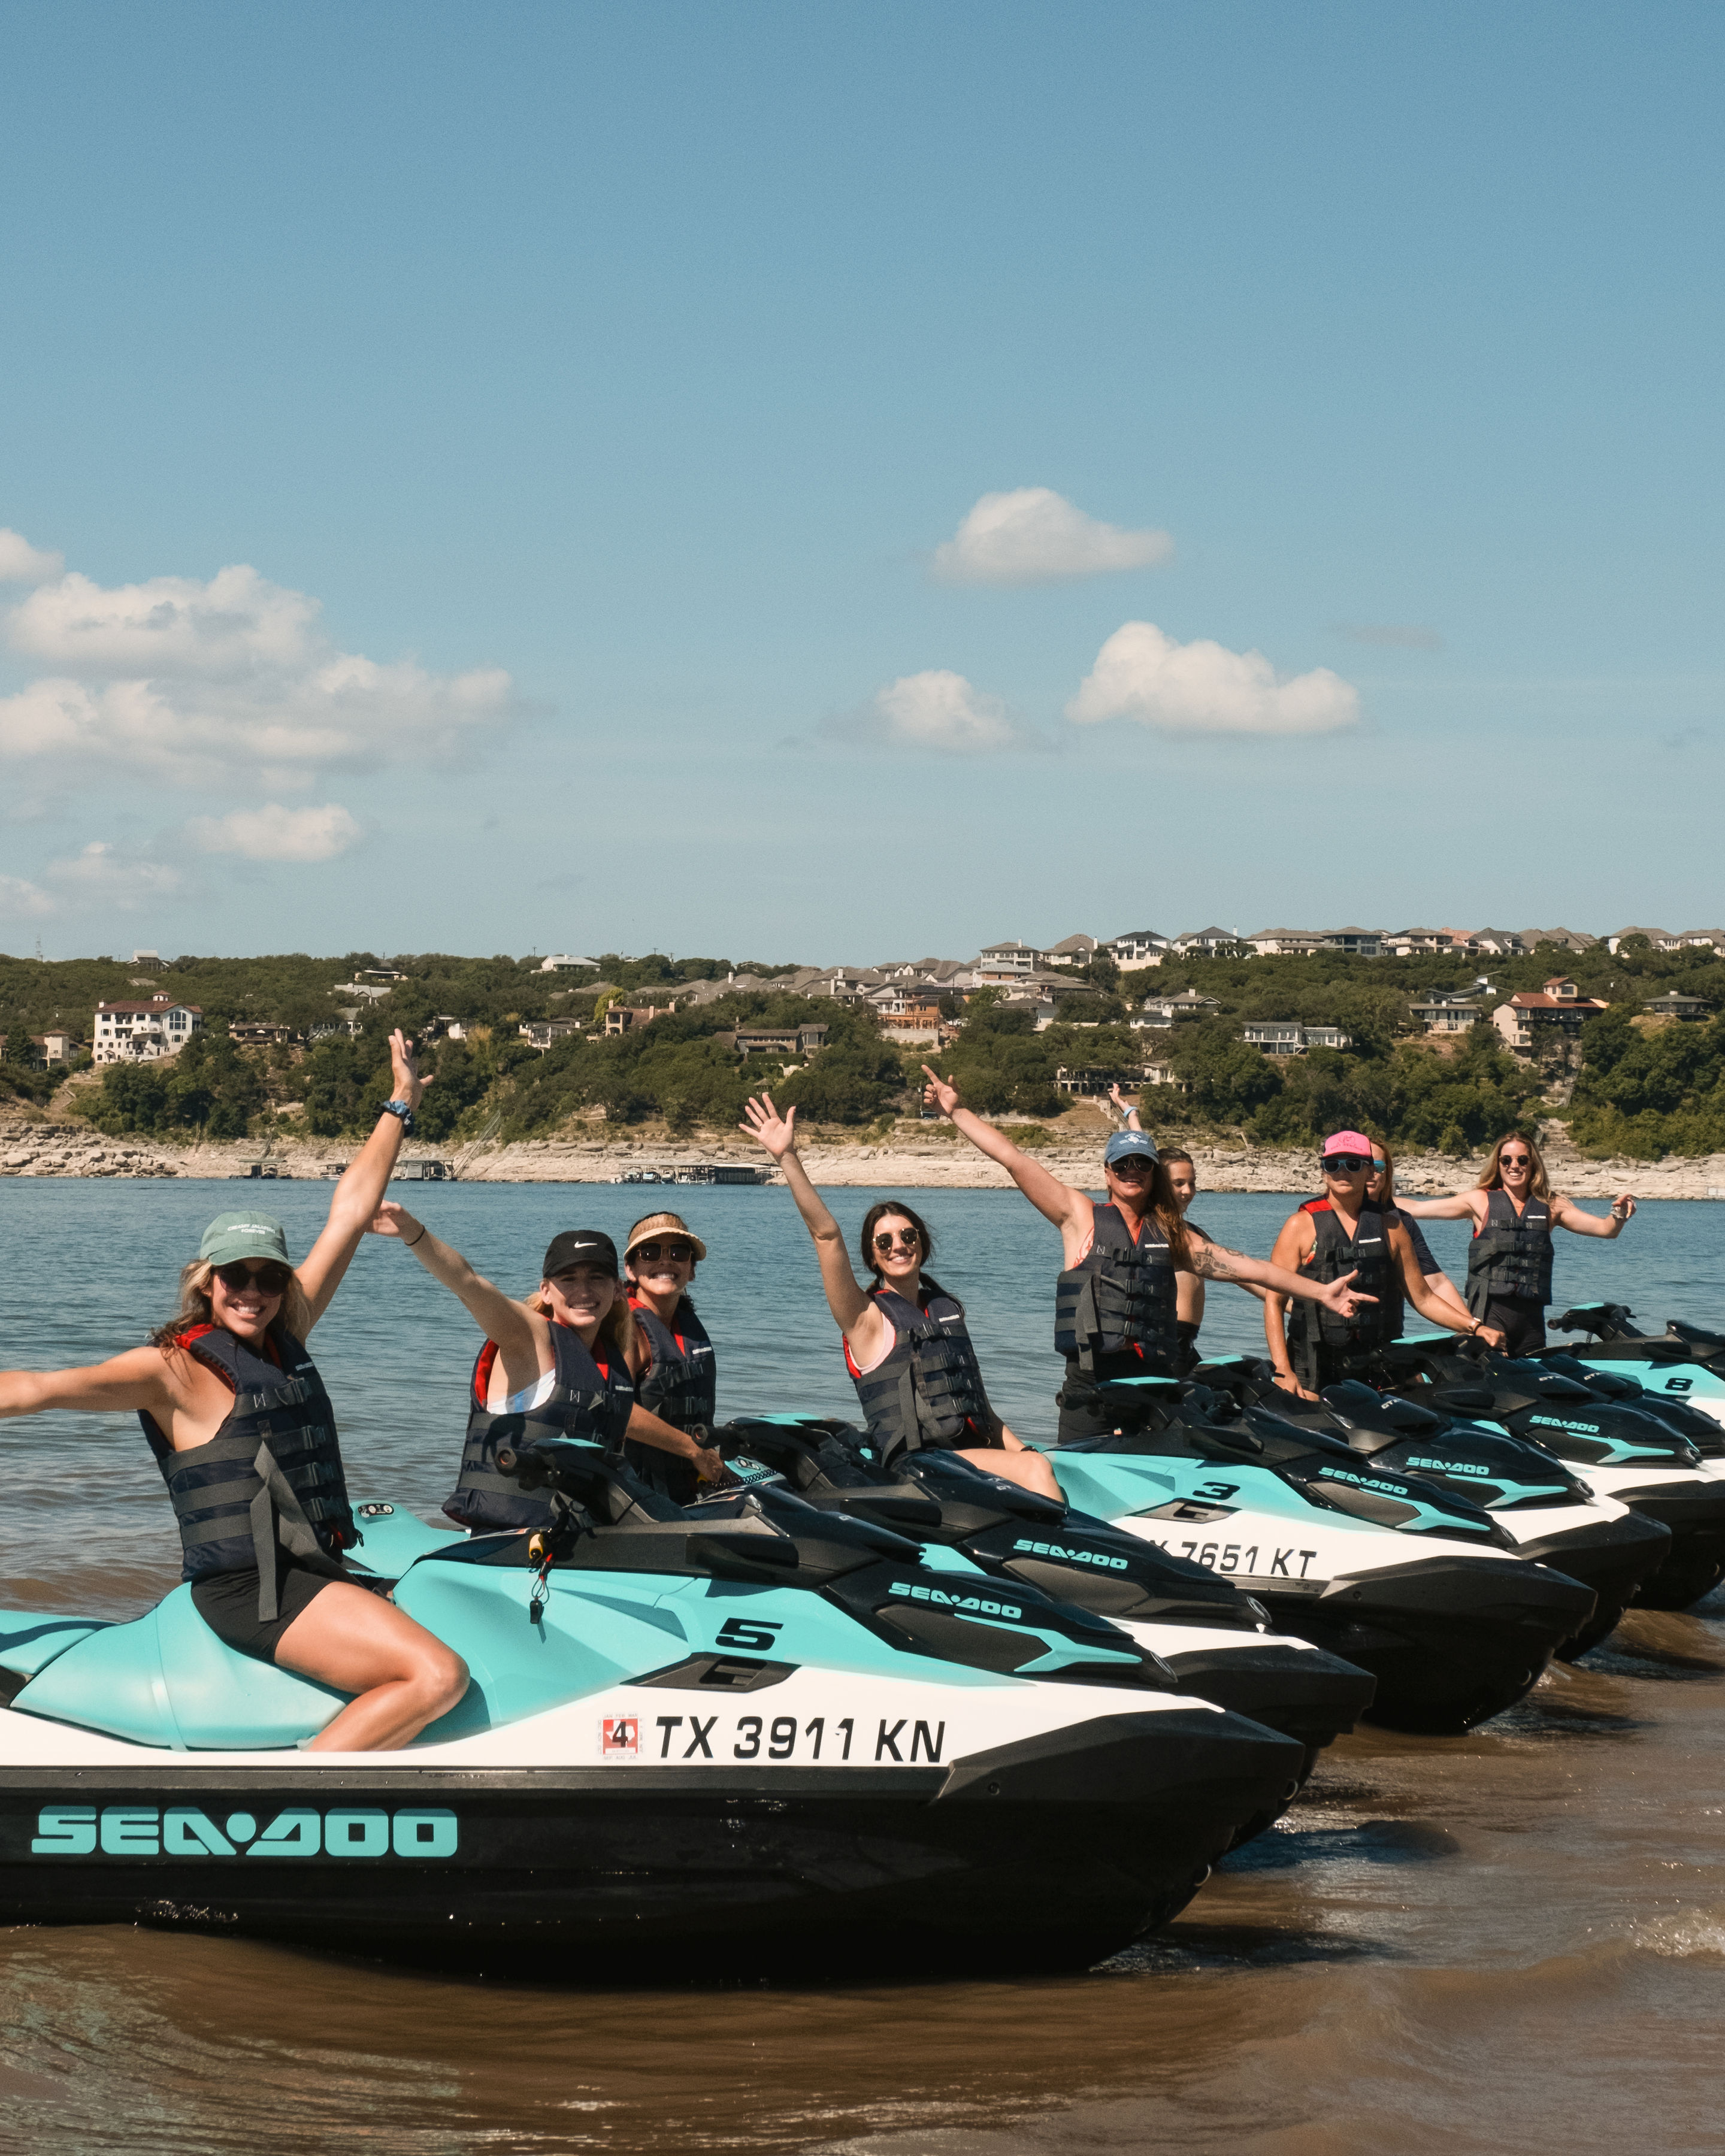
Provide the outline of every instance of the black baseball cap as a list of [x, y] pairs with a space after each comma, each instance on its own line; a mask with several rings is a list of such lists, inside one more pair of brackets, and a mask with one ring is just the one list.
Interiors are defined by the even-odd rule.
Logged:
[[557, 1235], [546, 1250], [542, 1277], [548, 1281], [579, 1265], [601, 1266], [614, 1277], [620, 1276], [618, 1253], [613, 1239], [601, 1231], [573, 1229]]

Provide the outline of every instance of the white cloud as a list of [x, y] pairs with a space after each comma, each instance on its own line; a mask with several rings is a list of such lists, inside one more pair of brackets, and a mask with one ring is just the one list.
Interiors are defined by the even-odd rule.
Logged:
[[86, 844], [79, 853], [50, 863], [42, 875], [59, 911], [99, 905], [129, 911], [177, 894], [185, 880], [178, 870], [168, 864], [120, 853], [108, 842], [96, 841]]
[[1106, 640], [1092, 670], [1065, 709], [1068, 719], [1082, 725], [1123, 716], [1169, 731], [1276, 735], [1332, 732], [1353, 726], [1360, 716], [1358, 691], [1334, 672], [1323, 667], [1289, 679], [1279, 679], [1268, 660], [1256, 649], [1238, 654], [1208, 639], [1182, 645], [1151, 623], [1129, 622]]
[[334, 803], [295, 809], [270, 803], [259, 808], [236, 810], [222, 818], [194, 818], [186, 829], [190, 842], [204, 852], [231, 854], [257, 861], [317, 862], [330, 860], [347, 850], [361, 837], [360, 827], [347, 808]]
[[1050, 488], [1034, 487], [983, 495], [965, 516], [954, 537], [935, 549], [931, 572], [937, 580], [954, 583], [1018, 586], [1057, 582], [1164, 563], [1173, 557], [1173, 541], [1163, 530], [1125, 530], [1091, 518]]
[[75, 572], [41, 585], [3, 617], [5, 639], [13, 650], [53, 670], [0, 702], [0, 758], [95, 758], [169, 782], [208, 782], [264, 773], [272, 786], [305, 784], [323, 766], [364, 767], [447, 753], [470, 733], [502, 724], [511, 707], [512, 683], [500, 669], [435, 675], [408, 659], [383, 665], [339, 649], [318, 628], [319, 603], [236, 564], [204, 583], [170, 577], [106, 589]]
[[64, 571], [64, 557], [59, 553], [35, 548], [18, 533], [8, 528], [0, 527], [0, 583], [35, 585], [59, 578]]
[[11, 921], [44, 918], [54, 911], [54, 901], [39, 885], [10, 875], [0, 875], [0, 920]]
[[947, 670], [932, 670], [899, 679], [878, 691], [862, 711], [822, 729], [839, 738], [865, 740], [880, 745], [957, 753], [985, 752], [1021, 746], [1022, 736], [1008, 716], [1003, 700], [976, 689], [962, 675]]

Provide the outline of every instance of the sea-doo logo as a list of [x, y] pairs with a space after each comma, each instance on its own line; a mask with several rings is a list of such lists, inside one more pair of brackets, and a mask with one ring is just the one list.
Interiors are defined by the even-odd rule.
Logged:
[[1404, 1486], [1381, 1480], [1363, 1476], [1337, 1469], [1326, 1468], [1318, 1481], [1334, 1481], [1395, 1497], [1406, 1498], [1408, 1493]]
[[1410, 1470], [1428, 1470], [1445, 1475], [1461, 1476], [1488, 1476], [1491, 1471], [1486, 1467], [1461, 1461], [1410, 1457], [1407, 1464]]
[[1047, 1543], [1021, 1539], [1014, 1543], [1014, 1552], [1050, 1557], [1072, 1563], [1122, 1571], [1128, 1569], [1127, 1561], [1123, 1558]]
[[1536, 1414], [1530, 1417], [1530, 1422], [1533, 1426], [1551, 1428], [1592, 1436], [1599, 1435], [1598, 1425], [1591, 1421], [1578, 1421]]
[[938, 1589], [895, 1582], [888, 1589], [891, 1594], [929, 1603], [954, 1610], [1022, 1622], [1024, 1609], [975, 1595], [950, 1594]]
[[456, 1813], [447, 1810], [318, 1809], [298, 1806], [280, 1811], [261, 1827], [254, 1814], [235, 1811], [218, 1824], [201, 1810], [191, 1807], [114, 1806], [60, 1805], [42, 1809], [30, 1846], [33, 1856], [141, 1857], [366, 1857], [449, 1858], [458, 1851], [459, 1826]]

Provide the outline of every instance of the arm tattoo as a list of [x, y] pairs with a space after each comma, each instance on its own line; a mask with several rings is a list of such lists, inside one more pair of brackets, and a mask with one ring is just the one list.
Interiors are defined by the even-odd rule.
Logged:
[[1206, 1238], [1201, 1245], [1192, 1250], [1193, 1270], [1202, 1277], [1224, 1280], [1235, 1277], [1234, 1267], [1228, 1260], [1239, 1259], [1241, 1254], [1231, 1251]]

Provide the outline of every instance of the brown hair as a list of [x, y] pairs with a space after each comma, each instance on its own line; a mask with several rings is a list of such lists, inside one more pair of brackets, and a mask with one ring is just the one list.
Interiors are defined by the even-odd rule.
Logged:
[[1178, 1162], [1182, 1163], [1194, 1168], [1195, 1180], [1195, 1163], [1189, 1153], [1183, 1149], [1173, 1149], [1162, 1152], [1159, 1158], [1165, 1165]]
[[[1382, 1153], [1385, 1164], [1383, 1190], [1377, 1199], [1367, 1201], [1375, 1204], [1380, 1210], [1394, 1209], [1394, 1158], [1388, 1144], [1374, 1137], [1373, 1141], [1373, 1154]], [[1368, 1170], [1368, 1184], [1372, 1178]]]
[[[595, 1347], [608, 1345], [615, 1358], [628, 1365], [637, 1348], [637, 1328], [629, 1298], [627, 1283], [619, 1276], [612, 1275], [617, 1291], [611, 1306], [598, 1325]], [[551, 1320], [551, 1307], [542, 1286], [525, 1300], [526, 1307]]]
[[[196, 1259], [182, 1267], [178, 1286], [179, 1304], [173, 1316], [147, 1335], [148, 1343], [165, 1350], [177, 1347], [181, 1336], [199, 1326], [213, 1324], [211, 1286], [216, 1269], [211, 1261]], [[303, 1344], [314, 1323], [311, 1311], [296, 1274], [292, 1274], [275, 1319], [296, 1340]]]
[[1548, 1202], [1552, 1194], [1544, 1163], [1538, 1146], [1531, 1136], [1520, 1130], [1512, 1130], [1497, 1140], [1485, 1170], [1475, 1187], [1489, 1191], [1503, 1188], [1500, 1156], [1504, 1146], [1517, 1140], [1527, 1147], [1531, 1158], [1532, 1173], [1530, 1186], [1530, 1194]]
[[[916, 1233], [921, 1246], [922, 1269], [933, 1254], [933, 1237], [925, 1221], [911, 1207], [900, 1201], [880, 1201], [870, 1208], [865, 1217], [860, 1234], [861, 1256], [877, 1287], [882, 1286], [882, 1272], [875, 1251], [875, 1235], [881, 1219], [891, 1216], [904, 1219]], [[921, 1270], [922, 1285], [932, 1294], [950, 1295], [924, 1270]]]
[[1190, 1235], [1173, 1189], [1172, 1180], [1164, 1159], [1159, 1156], [1152, 1160], [1150, 1213], [1157, 1221], [1176, 1263], [1190, 1263]]

